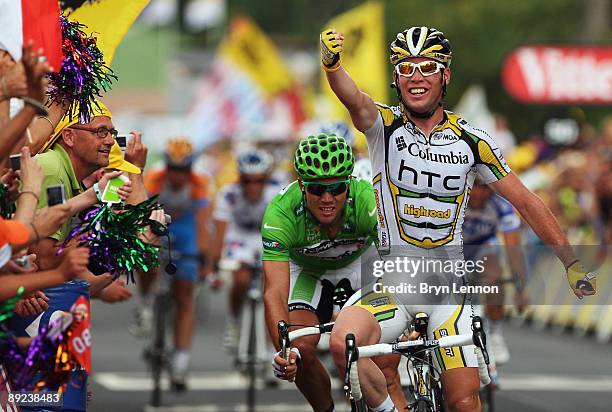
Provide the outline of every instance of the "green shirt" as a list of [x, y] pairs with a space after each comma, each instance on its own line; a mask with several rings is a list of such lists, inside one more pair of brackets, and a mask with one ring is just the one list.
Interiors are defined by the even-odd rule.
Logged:
[[334, 240], [330, 240], [327, 233], [307, 209], [304, 197], [297, 181], [295, 181], [282, 190], [268, 205], [262, 222], [263, 260], [274, 261], [292, 261], [310, 270], [322, 273], [326, 270], [345, 267], [359, 257], [377, 238], [377, 217], [373, 189], [370, 183], [360, 179], [351, 178], [343, 214], [341, 226]]
[[[84, 189], [75, 174], [70, 158], [64, 148], [59, 143], [55, 143], [48, 151], [34, 156], [37, 162], [43, 170], [44, 174], [44, 178], [40, 194], [38, 208], [42, 208], [48, 205], [47, 193], [46, 189], [50, 186], [63, 184], [66, 194], [67, 200], [72, 198], [83, 192]], [[57, 232], [49, 236], [58, 241], [62, 241], [68, 236], [71, 225], [71, 220], [69, 220], [60, 227]]]

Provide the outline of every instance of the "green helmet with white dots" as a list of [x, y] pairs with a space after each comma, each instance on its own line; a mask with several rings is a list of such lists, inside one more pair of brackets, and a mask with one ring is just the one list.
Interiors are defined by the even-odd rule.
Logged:
[[319, 134], [315, 136], [309, 136], [300, 141], [296, 150], [294, 160], [294, 166], [297, 173], [300, 178], [304, 181], [328, 178], [341, 177], [347, 177], [352, 173], [354, 165], [354, 158], [351, 147], [347, 143], [344, 138], [331, 134]]

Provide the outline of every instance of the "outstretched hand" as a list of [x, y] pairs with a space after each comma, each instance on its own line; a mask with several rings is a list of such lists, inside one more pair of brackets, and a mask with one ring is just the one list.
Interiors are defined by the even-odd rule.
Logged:
[[27, 90], [25, 95], [31, 98], [41, 102], [44, 100], [48, 83], [48, 79], [44, 76], [52, 70], [43, 54], [43, 50], [41, 49], [34, 51], [32, 42], [24, 47], [22, 61], [26, 79]]

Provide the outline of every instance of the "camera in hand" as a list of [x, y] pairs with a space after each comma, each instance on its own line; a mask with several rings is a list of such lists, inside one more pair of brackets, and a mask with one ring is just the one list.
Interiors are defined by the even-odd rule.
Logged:
[[59, 204], [63, 204], [66, 200], [65, 189], [63, 184], [59, 184], [61, 185], [56, 185], [47, 187], [46, 191], [47, 191], [48, 206], [50, 207]]
[[21, 267], [25, 269], [29, 269], [30, 267], [30, 262], [29, 257], [28, 255], [24, 255], [15, 259], [15, 263]]
[[119, 135], [116, 137], [116, 141], [122, 151], [126, 151], [125, 150], [127, 146], [127, 136], [125, 135]]
[[14, 154], [9, 156], [10, 160], [10, 167], [13, 171], [17, 171], [20, 170], [20, 165], [21, 155], [19, 154]]

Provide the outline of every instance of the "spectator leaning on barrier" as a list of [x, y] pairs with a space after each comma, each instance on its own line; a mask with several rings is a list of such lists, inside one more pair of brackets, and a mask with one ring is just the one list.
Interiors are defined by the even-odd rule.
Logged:
[[[85, 124], [79, 123], [76, 116], [65, 116], [56, 129], [51, 139], [51, 145], [48, 151], [34, 157], [45, 174], [40, 193], [39, 208], [47, 207], [48, 202], [46, 190], [51, 185], [63, 185], [67, 199], [81, 199], [79, 205], [73, 209], [74, 214], [80, 209], [97, 203], [97, 197], [93, 190], [85, 190], [82, 181], [97, 170], [109, 166], [109, 156], [116, 132], [113, 126], [110, 112], [102, 103], [97, 102], [91, 121]], [[79, 296], [89, 297], [90, 293], [97, 294], [112, 281], [110, 273], [96, 276], [85, 270], [78, 278], [44, 291], [48, 301], [49, 308], [38, 318], [20, 318], [14, 329], [17, 334], [35, 336], [38, 332], [40, 327], [46, 325], [63, 311], [67, 311]], [[70, 229], [70, 223], [66, 222], [56, 231], [32, 246], [31, 251], [37, 255], [40, 269], [47, 270], [57, 266], [62, 255], [57, 255], [57, 244], [66, 238]], [[73, 377], [64, 395], [64, 409], [77, 410], [85, 410], [87, 395], [86, 387], [87, 377], [84, 371], [78, 370], [73, 373]], [[129, 195], [130, 184], [126, 184], [118, 192], [124, 198]], [[118, 171], [107, 175], [100, 183], [102, 190], [109, 177], [118, 176]]]

